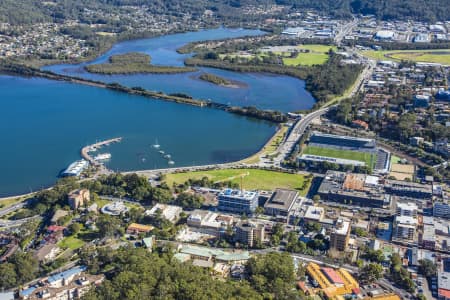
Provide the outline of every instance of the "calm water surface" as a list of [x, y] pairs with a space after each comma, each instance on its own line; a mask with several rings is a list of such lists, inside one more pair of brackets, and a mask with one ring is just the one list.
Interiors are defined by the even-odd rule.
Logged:
[[[84, 70], [85, 64], [106, 63], [111, 55], [132, 52], [142, 52], [151, 55], [153, 64], [159, 65], [182, 66], [185, 58], [192, 54], [182, 55], [175, 51], [180, 47], [191, 42], [245, 36], [262, 35], [263, 31], [255, 30], [233, 29], [220, 28], [209, 30], [169, 35], [161, 37], [128, 41], [116, 44], [112, 49], [92, 62], [75, 65], [57, 65], [44, 68], [55, 72], [108, 82], [117, 82], [130, 87], [139, 86], [151, 90], [167, 93], [185, 93], [200, 99], [210, 99], [217, 102], [241, 106], [255, 106], [262, 109], [272, 109], [286, 112], [311, 108], [315, 101], [311, 94], [305, 90], [304, 81], [292, 77], [268, 74], [240, 73], [208, 68], [199, 68], [198, 72], [188, 73], [159, 75], [155, 74], [113, 75], [90, 74]], [[223, 87], [197, 79], [202, 72], [212, 73], [225, 78], [243, 83], [245, 87], [236, 89]]]
[[82, 146], [106, 139], [120, 136], [124, 138], [121, 143], [104, 148], [102, 152], [110, 152], [113, 159], [106, 165], [115, 170], [127, 170], [161, 168], [168, 167], [167, 161], [151, 146], [157, 140], [163, 150], [171, 154], [176, 166], [182, 166], [225, 162], [240, 159], [257, 151], [274, 132], [276, 128], [273, 124], [231, 114], [218, 110], [201, 108], [128, 95], [104, 89], [39, 79], [29, 79], [7, 76], [0, 76], [0, 134], [1, 138], [0, 157], [0, 197], [35, 190], [53, 184], [58, 173], [71, 162], [80, 158], [79, 151]]
[[[148, 99], [91, 87], [38, 79], [30, 79], [8, 76], [0, 76], [0, 171], [0, 197], [39, 189], [53, 184], [58, 173], [72, 162], [80, 158], [79, 151], [83, 146], [97, 141], [119, 136], [123, 137], [122, 143], [109, 146], [100, 152], [111, 152], [113, 158], [106, 165], [113, 170], [136, 170], [168, 167], [167, 160], [150, 146], [157, 140], [163, 150], [171, 155], [177, 166], [183, 166], [226, 162], [241, 159], [257, 151], [275, 131], [275, 124], [234, 115], [221, 111]], [[218, 102], [244, 106], [253, 105], [263, 109], [274, 109], [284, 111], [291, 111], [310, 108], [314, 103], [313, 97], [305, 90], [303, 81], [290, 77], [266, 74], [240, 73], [201, 67], [198, 72], [167, 75], [144, 74], [107, 76], [87, 73], [83, 68], [86, 64], [106, 62], [110, 55], [136, 51], [151, 54], [153, 64], [161, 65], [182, 66], [187, 55], [177, 54], [176, 49], [190, 42], [263, 34], [263, 31], [219, 28], [215, 29], [117, 43], [112, 49], [92, 62], [75, 65], [57, 65], [44, 68], [56, 72], [109, 82], [117, 82], [129, 86], [139, 86], [152, 90], [168, 93], [182, 92], [203, 99], [210, 99]], [[243, 87], [234, 89], [222, 87], [196, 79], [204, 71], [243, 83]]]

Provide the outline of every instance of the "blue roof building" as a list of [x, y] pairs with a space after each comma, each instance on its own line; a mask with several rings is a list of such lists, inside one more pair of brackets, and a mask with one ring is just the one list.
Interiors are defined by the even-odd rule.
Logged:
[[254, 192], [245, 191], [229, 189], [225, 189], [225, 190], [218, 194], [218, 209], [222, 211], [226, 211], [241, 214], [253, 214], [258, 206], [258, 193]]
[[75, 276], [83, 272], [87, 269], [85, 266], [78, 266], [60, 273], [58, 273], [49, 277], [47, 281], [52, 287], [56, 287], [65, 285], [69, 283], [72, 279]]
[[415, 95], [414, 98], [414, 107], [417, 108], [426, 108], [429, 106], [430, 96], [424, 95]]
[[450, 90], [439, 90], [437, 94], [435, 96], [436, 100], [446, 101], [450, 101]]
[[30, 287], [24, 290], [20, 291], [19, 295], [22, 299], [26, 299], [35, 291], [37, 287], [33, 286], [31, 287]]

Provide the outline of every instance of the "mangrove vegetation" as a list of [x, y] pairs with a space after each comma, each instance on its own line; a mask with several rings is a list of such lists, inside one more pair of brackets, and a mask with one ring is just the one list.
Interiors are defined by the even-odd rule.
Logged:
[[186, 60], [185, 64], [192, 67], [199, 66], [209, 67], [241, 72], [264, 72], [295, 77], [305, 81], [307, 90], [315, 97], [317, 101], [314, 107], [318, 107], [335, 97], [342, 95], [346, 90], [350, 88], [357, 79], [362, 70], [363, 66], [356, 64], [342, 64], [342, 56], [331, 51], [329, 59], [323, 65], [303, 66], [285, 66], [276, 55], [265, 56], [261, 58], [257, 56], [250, 58], [245, 58], [229, 56], [221, 56], [213, 52], [199, 53], [195, 56]]
[[88, 72], [107, 75], [120, 74], [134, 74], [141, 73], [164, 74], [183, 73], [196, 71], [196, 69], [191, 67], [160, 66], [154, 65], [151, 64], [151, 58], [148, 54], [133, 52], [123, 54], [113, 55], [109, 57], [109, 62], [107, 63], [87, 65], [85, 68]]
[[203, 107], [207, 107], [226, 111], [232, 113], [252, 117], [277, 123], [286, 122], [288, 119], [286, 114], [277, 111], [261, 110], [254, 107], [233, 107], [226, 104], [218, 103], [210, 101], [195, 99], [188, 95], [180, 93], [176, 93], [168, 95], [161, 92], [151, 91], [145, 89], [141, 87], [130, 87], [124, 86], [118, 83], [108, 83], [64, 75], [42, 70], [15, 62], [6, 60], [0, 60], [0, 73], [29, 77], [40, 77], [52, 80], [64, 81], [72, 83], [87, 85], [100, 88], [104, 88], [124, 93], [147, 97], [150, 99], [157, 99], [179, 103]]
[[199, 79], [221, 86], [228, 87], [238, 87], [237, 84], [236, 84], [231, 81], [216, 75], [209, 73], [202, 73], [199, 77]]

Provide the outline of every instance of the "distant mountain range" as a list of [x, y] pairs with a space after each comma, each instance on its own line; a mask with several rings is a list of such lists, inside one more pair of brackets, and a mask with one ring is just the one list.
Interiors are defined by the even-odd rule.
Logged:
[[[80, 19], [85, 9], [98, 10], [111, 10], [118, 6], [131, 5], [147, 5], [156, 12], [177, 13], [187, 11], [200, 14], [206, 9], [211, 9], [219, 13], [223, 12], [226, 16], [227, 9], [240, 7], [250, 4], [279, 4], [304, 9], [312, 9], [338, 17], [346, 17], [352, 13], [373, 14], [378, 18], [386, 20], [399, 19], [408, 19], [430, 21], [441, 21], [450, 19], [450, 0], [444, 0], [55, 0], [51, 1], [33, 0], [0, 0], [0, 22], [8, 22], [14, 24], [30, 24], [43, 21], [71, 19]], [[240, 11], [235, 9], [232, 12]]]

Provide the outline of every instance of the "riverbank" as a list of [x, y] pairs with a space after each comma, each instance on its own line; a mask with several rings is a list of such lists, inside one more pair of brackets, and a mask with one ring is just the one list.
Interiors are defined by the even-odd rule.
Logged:
[[[237, 72], [245, 73], [249, 72], [254, 73], [268, 73], [280, 75], [285, 75], [300, 79], [305, 81], [306, 90], [310, 92], [316, 100], [314, 107], [315, 110], [331, 100], [343, 95], [356, 82], [359, 75], [363, 71], [363, 66], [359, 64], [341, 64], [343, 57], [337, 54], [331, 54], [327, 62], [322, 65], [306, 66], [299, 66], [295, 67], [275, 64], [262, 61], [249, 61], [238, 63], [228, 59], [221, 59], [218, 55], [213, 55], [209, 52], [205, 53], [199, 53], [194, 57], [185, 60], [185, 65], [193, 67], [207, 67]], [[217, 58], [208, 58], [211, 56]]]

